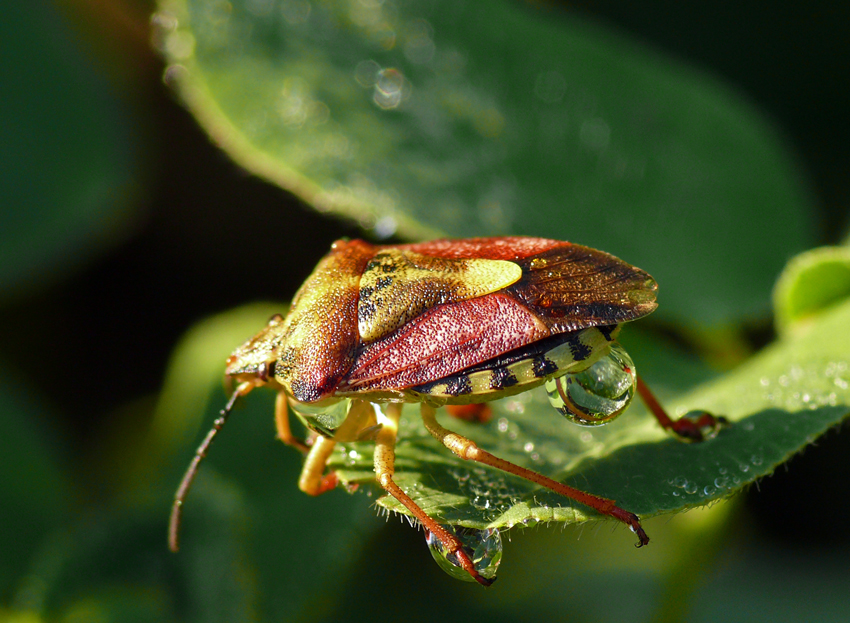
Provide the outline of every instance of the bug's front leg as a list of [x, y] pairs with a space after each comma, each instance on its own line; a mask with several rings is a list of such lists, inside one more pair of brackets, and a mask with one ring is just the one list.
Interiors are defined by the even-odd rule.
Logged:
[[307, 455], [299, 478], [298, 485], [300, 490], [310, 495], [317, 496], [333, 489], [338, 485], [338, 479], [336, 473], [332, 471], [325, 474], [326, 465], [336, 444], [334, 440], [318, 434]]
[[306, 453], [310, 451], [310, 446], [304, 441], [296, 437], [292, 434], [289, 422], [288, 397], [284, 391], [279, 391], [276, 396], [275, 409], [275, 422], [278, 439], [287, 445], [297, 448], [301, 452]]
[[[358, 438], [359, 433], [367, 426], [371, 415], [368, 404], [360, 402], [349, 411], [348, 415], [336, 431], [333, 439], [322, 435], [317, 435], [306, 456], [298, 484], [300, 489], [304, 492], [314, 496], [319, 495], [335, 488], [339, 481], [335, 472], [325, 473], [328, 461], [333, 451], [338, 439], [344, 441]], [[283, 409], [283, 417], [286, 417], [286, 399], [284, 395], [283, 407], [280, 400], [277, 404], [278, 408]], [[278, 425], [278, 435], [281, 437], [279, 413], [275, 412]], [[286, 420], [286, 432], [288, 433], [288, 420]], [[282, 391], [279, 396], [283, 395]]]
[[636, 376], [636, 382], [637, 390], [647, 407], [663, 428], [673, 433], [682, 441], [698, 442], [713, 438], [723, 426], [727, 426], [730, 422], [722, 416], [715, 416], [707, 412], [691, 412], [676, 420], [672, 420], [640, 376]]
[[395, 455], [394, 451], [402, 405], [393, 403], [385, 406], [379, 421], [382, 425], [377, 435], [374, 456], [374, 468], [379, 484], [411, 512], [421, 524], [442, 542], [448, 552], [454, 555], [462, 568], [479, 583], [485, 586], [491, 585], [495, 578], [491, 579], [485, 578], [478, 573], [471, 559], [458, 539], [439, 524], [419, 507], [393, 480]]
[[436, 409], [422, 402], [421, 412], [424, 424], [429, 433], [460, 458], [478, 462], [518, 476], [535, 483], [620, 521], [626, 524], [639, 538], [638, 547], [646, 545], [649, 539], [642, 527], [638, 516], [617, 506], [614, 501], [581, 491], [563, 484], [536, 472], [495, 456], [481, 449], [472, 441], [441, 426], [436, 419]]

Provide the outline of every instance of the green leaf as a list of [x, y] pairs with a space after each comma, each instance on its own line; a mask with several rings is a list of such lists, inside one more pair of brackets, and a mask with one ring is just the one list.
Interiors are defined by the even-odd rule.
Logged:
[[[616, 501], [619, 505], [644, 517], [702, 505], [727, 496], [771, 473], [780, 464], [850, 414], [850, 334], [845, 330], [850, 322], [850, 303], [824, 313], [806, 334], [783, 339], [736, 370], [667, 405], [676, 413], [702, 408], [727, 417], [734, 423], [711, 441], [689, 445], [668, 437], [645, 411], [634, 407], [620, 420], [603, 428], [583, 429], [564, 423], [547, 404], [543, 391], [534, 391], [493, 403], [494, 419], [484, 427], [454, 421], [447, 426], [475, 440], [488, 451], [575, 487]], [[540, 521], [580, 522], [597, 517], [592, 511], [526, 481], [491, 468], [462, 461], [429, 437], [412, 407], [408, 407], [397, 450], [397, 481], [428, 514], [441, 522], [483, 528], [534, 524]], [[334, 457], [333, 465], [345, 482], [373, 482], [369, 447], [354, 445]], [[384, 496], [378, 503], [393, 511], [406, 512], [394, 499]]]
[[[62, 525], [67, 520], [73, 491], [57, 449], [57, 441], [44, 433], [44, 427], [56, 417], [44, 404], [33, 396], [33, 392], [20, 383], [10, 382], [0, 387], [0, 437], [3, 441], [3, 451], [0, 455], [0, 531], [6, 536], [0, 558], [0, 597], [7, 596], [23, 577], [26, 571], [21, 563], [33, 556], [50, 530]], [[11, 380], [15, 376], [4, 369], [3, 377]]]
[[781, 275], [775, 287], [773, 297], [776, 319], [777, 330], [783, 334], [805, 325], [813, 316], [850, 296], [850, 247], [823, 247], [802, 253], [791, 260]]
[[161, 0], [158, 16], [161, 46], [169, 62], [165, 80], [178, 84], [182, 97], [217, 143], [244, 167], [286, 188], [317, 209], [348, 215], [379, 237], [395, 233], [408, 237], [526, 234], [571, 240], [605, 249], [651, 272], [662, 285], [663, 304], [658, 313], [670, 319], [709, 324], [766, 313], [769, 289], [787, 257], [812, 245], [814, 231], [809, 200], [778, 135], [747, 103], [709, 77], [571, 15], [504, 0], [483, 3], [458, 0], [378, 2], [344, 2]]
[[3, 226], [0, 230], [0, 290], [3, 294], [31, 287], [78, 265], [123, 235], [132, 216], [138, 153], [126, 111], [105, 78], [96, 71], [81, 44], [56, 7], [49, 3], [29, 6], [15, 2], [5, 7], [7, 12], [0, 26], [0, 81], [8, 86], [0, 99], [0, 160], [0, 186], [3, 190]]

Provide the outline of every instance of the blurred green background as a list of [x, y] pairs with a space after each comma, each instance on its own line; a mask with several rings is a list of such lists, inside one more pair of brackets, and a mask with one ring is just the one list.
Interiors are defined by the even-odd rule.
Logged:
[[[847, 228], [850, 11], [844, 2], [764, 3], [578, 2], [552, 8], [518, 3], [482, 11], [463, 3], [437, 32], [479, 60], [473, 91], [455, 91], [491, 115], [483, 126], [454, 126], [423, 141], [412, 129], [430, 110], [381, 116], [373, 128], [369, 98], [353, 106], [348, 127], [376, 140], [349, 163], [313, 161], [291, 150], [305, 143], [256, 129], [250, 114], [235, 123], [273, 163], [243, 151], [232, 155], [270, 178], [285, 164], [298, 174], [274, 179], [301, 190], [299, 199], [237, 166], [216, 144], [233, 147], [225, 133], [210, 139], [180, 101], [161, 55], [163, 29], [151, 38], [152, 1], [63, 0], [52, 3], [11, 3], [0, 26], [0, 186], [4, 191], [0, 237], [0, 365], [6, 374], [0, 393], [3, 451], [0, 465], [0, 621], [460, 620], [475, 616], [495, 621], [537, 617], [564, 620], [845, 620], [848, 569], [846, 436], [829, 433], [755, 488], [709, 509], [649, 520], [653, 544], [636, 555], [630, 534], [608, 523], [511, 531], [499, 581], [490, 591], [453, 581], [433, 564], [419, 531], [396, 519], [377, 518], [372, 499], [336, 492], [312, 500], [295, 489], [300, 458], [274, 440], [270, 396], [252, 395], [217, 445], [190, 502], [185, 550], [175, 557], [164, 546], [169, 499], [202, 432], [224, 400], [219, 379], [226, 355], [290, 297], [334, 239], [348, 235], [393, 241], [435, 230], [461, 235], [519, 233], [565, 237], [616, 253], [650, 271], [662, 284], [662, 309], [633, 337], [638, 363], [670, 396], [733, 368], [773, 339], [770, 290], [787, 259], [810, 247], [843, 244]], [[250, 42], [263, 41], [275, 52], [274, 32], [232, 31], [226, 46], [198, 35], [193, 44], [200, 62], [234, 58], [234, 70], [209, 74], [212, 95], [226, 117], [256, 95], [239, 80], [259, 77], [238, 59], [258, 59]], [[583, 96], [562, 108], [558, 80], [534, 83], [526, 100], [518, 81], [528, 62], [570, 65], [565, 46], [584, 62], [573, 74]], [[209, 2], [208, 28], [217, 13], [242, 7], [259, 20], [271, 10], [298, 21], [309, 2]], [[332, 23], [315, 49], [332, 49], [331, 67], [350, 52]], [[539, 124], [536, 138], [509, 133], [515, 117]], [[843, 283], [847, 254], [841, 255], [825, 284]], [[674, 366], [651, 361], [654, 345], [676, 357]], [[597, 158], [600, 147], [621, 148], [622, 162]], [[414, 94], [439, 92], [425, 85], [424, 73], [413, 78]], [[311, 210], [305, 203], [356, 216], [354, 221]], [[652, 176], [628, 169], [643, 153]], [[848, 296], [841, 286], [822, 297], [832, 302]], [[507, 118], [498, 151], [487, 148]], [[783, 332], [803, 312], [779, 320]], [[572, 122], [576, 135], [557, 134]], [[327, 193], [333, 183], [349, 193]]]

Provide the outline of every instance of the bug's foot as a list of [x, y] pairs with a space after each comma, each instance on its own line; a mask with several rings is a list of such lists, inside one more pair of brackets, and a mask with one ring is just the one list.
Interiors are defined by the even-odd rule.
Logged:
[[478, 574], [475, 574], [474, 577], [477, 582], [483, 586], [488, 587], [492, 585], [495, 581], [497, 577], [494, 577], [489, 579], [482, 576]]
[[[488, 587], [496, 580], [495, 574], [491, 577], [487, 578], [479, 573], [479, 569], [473, 561], [473, 554], [465, 548], [461, 548], [452, 555], [453, 560], [451, 564], [457, 564], [457, 566], [470, 576], [477, 582], [483, 586]], [[447, 567], [443, 567], [444, 571], [448, 571]]]
[[650, 539], [640, 524], [640, 518], [635, 514], [615, 506], [609, 512], [610, 516], [626, 524], [632, 532], [636, 534], [639, 540], [635, 547], [639, 548], [648, 544]]
[[711, 439], [717, 436], [721, 428], [730, 425], [729, 421], [724, 417], [720, 416], [716, 416], [704, 411], [691, 411], [672, 423], [670, 430], [681, 440], [687, 442], [699, 442]]
[[305, 492], [310, 495], [317, 496], [323, 494], [336, 488], [340, 482], [336, 472], [331, 471], [324, 475], [322, 477], [317, 488]]

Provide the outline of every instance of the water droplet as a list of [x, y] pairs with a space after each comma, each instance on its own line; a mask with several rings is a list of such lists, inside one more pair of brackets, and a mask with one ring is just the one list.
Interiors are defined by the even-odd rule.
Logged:
[[670, 484], [678, 488], [685, 488], [688, 484], [688, 480], [685, 478], [680, 476], [670, 481]]
[[362, 60], [355, 67], [354, 77], [357, 83], [362, 87], [366, 88], [373, 87], [378, 80], [382, 68], [378, 63], [373, 60]]
[[715, 494], [716, 490], [716, 488], [711, 486], [706, 486], [703, 491], [704, 496], [710, 496]]
[[634, 394], [636, 373], [634, 365], [630, 357], [619, 344], [613, 343], [608, 353], [588, 368], [574, 374], [569, 374], [547, 381], [545, 386], [552, 406], [576, 424], [587, 426], [595, 426], [605, 424], [613, 420], [627, 408]]
[[381, 240], [388, 238], [396, 233], [398, 225], [395, 218], [391, 216], [383, 216], [376, 221], [373, 227], [373, 231], [376, 237]]
[[[477, 572], [486, 579], [494, 579], [501, 560], [503, 547], [500, 533], [498, 529], [493, 528], [482, 530], [444, 525], [444, 529], [458, 538]], [[464, 581], [476, 581], [459, 564], [456, 556], [447, 550], [442, 542], [431, 532], [426, 529], [426, 542], [434, 559], [440, 568], [452, 577]]]
[[694, 494], [697, 492], [698, 486], [695, 482], [688, 482], [684, 488], [685, 492], [689, 494]]
[[406, 99], [410, 96], [411, 86], [401, 71], [395, 68], [387, 68], [381, 70], [378, 74], [374, 89], [373, 100], [379, 107], [386, 110], [396, 108]]
[[[703, 440], [709, 440], [715, 438], [723, 425], [723, 419], [713, 417], [705, 411], [690, 411], [681, 416], [681, 419], [689, 421], [698, 427]], [[688, 439], [682, 437], [683, 442]]]
[[721, 475], [725, 475], [727, 472], [728, 471], [726, 467], [720, 467], [718, 470], [718, 471]]
[[762, 457], [761, 457], [757, 455], [753, 455], [750, 460], [753, 465], [757, 466], [761, 465], [763, 461]]
[[749, 465], [744, 464], [740, 464], [739, 467], [740, 471], [744, 472], [748, 472], [749, 470]]

